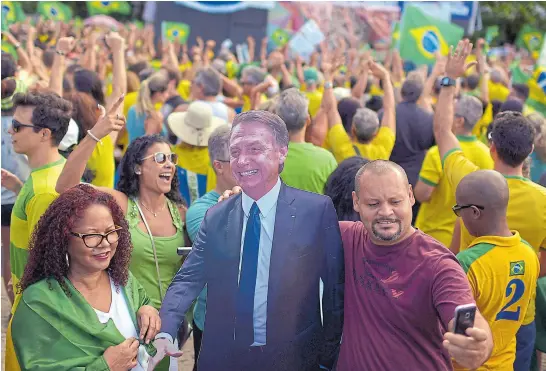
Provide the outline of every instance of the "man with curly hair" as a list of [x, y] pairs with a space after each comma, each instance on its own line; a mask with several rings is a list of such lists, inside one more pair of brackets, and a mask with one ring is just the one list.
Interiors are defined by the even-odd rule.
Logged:
[[[57, 198], [58, 194], [55, 190], [56, 183], [66, 161], [57, 149], [68, 129], [72, 108], [71, 103], [52, 92], [37, 93], [17, 94], [14, 98], [14, 104], [15, 110], [11, 127], [8, 131], [12, 138], [14, 151], [27, 156], [29, 165], [32, 171], [21, 189], [15, 202], [11, 217], [10, 246], [10, 258], [13, 286], [15, 287], [21, 278], [28, 259], [28, 247], [30, 238], [35, 226], [42, 215], [52, 202]], [[21, 296], [16, 295], [12, 311], [14, 311]]]

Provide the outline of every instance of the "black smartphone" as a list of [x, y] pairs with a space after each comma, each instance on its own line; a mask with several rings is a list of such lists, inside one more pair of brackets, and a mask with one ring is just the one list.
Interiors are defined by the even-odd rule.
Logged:
[[466, 334], [466, 330], [474, 326], [474, 322], [475, 318], [476, 310], [477, 309], [475, 304], [468, 304], [464, 305], [456, 306], [455, 313], [454, 333], [459, 334], [467, 336]]
[[185, 256], [189, 254], [192, 249], [192, 247], [178, 247], [177, 250], [177, 254], [180, 256]]

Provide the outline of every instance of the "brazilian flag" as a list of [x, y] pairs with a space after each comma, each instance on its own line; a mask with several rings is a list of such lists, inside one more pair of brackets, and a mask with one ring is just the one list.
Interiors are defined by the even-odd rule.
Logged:
[[2, 13], [2, 21], [3, 29], [5, 24], [8, 26], [12, 24], [17, 22], [21, 22], [25, 20], [25, 15], [23, 11], [22, 6], [20, 2], [8, 1], [1, 1]]
[[47, 2], [39, 2], [37, 10], [39, 14], [50, 20], [56, 21], [69, 22], [72, 18], [72, 11], [70, 7], [60, 2], [56, 2], [52, 1], [51, 2], [45, 1]]
[[531, 52], [538, 52], [542, 46], [543, 40], [543, 34], [539, 30], [528, 25], [524, 25], [518, 34], [516, 41], [516, 45], [520, 48], [524, 48]]
[[534, 109], [534, 110], [539, 112], [546, 117], [546, 66], [538, 66], [535, 71], [532, 77], [528, 82], [529, 90], [529, 97], [525, 103]]
[[162, 25], [162, 34], [163, 38], [172, 42], [178, 40], [182, 44], [186, 44], [187, 40], [190, 33], [190, 26], [184, 23], [178, 22], [171, 22], [163, 21], [161, 27]]
[[486, 32], [485, 39], [486, 43], [491, 44], [496, 38], [499, 34], [499, 27], [498, 25], [494, 25], [486, 28]]
[[87, 6], [89, 15], [92, 16], [102, 14], [113, 14], [130, 15], [132, 11], [130, 4], [126, 1], [88, 1]]
[[1, 49], [3, 53], [7, 53], [12, 55], [15, 61], [19, 60], [18, 59], [18, 56], [17, 51], [14, 46], [6, 41], [2, 40], [1, 47]]
[[291, 37], [291, 33], [287, 30], [280, 28], [276, 28], [272, 33], [270, 37], [270, 39], [275, 48], [281, 48], [285, 46], [289, 41]]
[[435, 53], [440, 52], [444, 57], [448, 54], [450, 45], [455, 46], [462, 38], [464, 34], [464, 29], [454, 24], [434, 18], [425, 14], [418, 8], [414, 6], [409, 6], [404, 9], [400, 27], [400, 56], [404, 59], [409, 60], [418, 65], [427, 64], [433, 64], [435, 61]]

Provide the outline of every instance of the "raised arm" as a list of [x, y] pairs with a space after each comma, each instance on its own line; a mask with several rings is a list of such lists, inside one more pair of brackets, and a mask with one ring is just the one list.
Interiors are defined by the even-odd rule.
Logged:
[[381, 79], [383, 87], [384, 93], [383, 102], [384, 112], [381, 124], [383, 128], [384, 127], [388, 127], [396, 134], [396, 106], [394, 94], [394, 91], [389, 72], [381, 65], [370, 60], [369, 63], [369, 67], [373, 74], [380, 79]]
[[63, 37], [58, 40], [56, 47], [56, 52], [53, 61], [49, 83], [49, 89], [61, 96], [63, 96], [63, 78], [65, 70], [65, 65], [66, 55], [71, 52], [75, 45], [75, 41], [73, 37]]
[[[459, 143], [452, 131], [454, 112], [454, 108], [455, 86], [442, 86], [437, 104], [438, 109], [435, 110], [433, 127], [435, 140], [438, 146], [440, 157], [443, 159], [447, 153], [454, 149], [459, 147]], [[453, 54], [453, 47], [450, 48], [446, 65], [446, 76], [454, 81], [464, 74], [466, 70], [477, 63], [473, 62], [465, 66], [465, 62], [472, 49], [472, 45], [467, 39], [459, 42]]]
[[[120, 96], [107, 114], [103, 113], [93, 128], [87, 132], [87, 134], [78, 145], [68, 158], [66, 163], [56, 183], [56, 192], [61, 193], [70, 188], [79, 184], [84, 172], [86, 165], [94, 150], [97, 144], [100, 140], [108, 135], [113, 131], [119, 131], [125, 126], [125, 118], [120, 115], [118, 119], [116, 112], [118, 107], [122, 105], [125, 96]], [[112, 194], [117, 199], [117, 191], [107, 188], [101, 188], [102, 191]]]

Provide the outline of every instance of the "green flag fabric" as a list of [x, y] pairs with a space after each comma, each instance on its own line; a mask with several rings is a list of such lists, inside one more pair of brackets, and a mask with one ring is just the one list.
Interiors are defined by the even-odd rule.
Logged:
[[490, 44], [491, 42], [495, 40], [495, 39], [499, 34], [499, 26], [497, 25], [493, 25], [495, 26], [491, 26], [487, 27], [486, 32], [485, 39], [486, 43]]
[[432, 64], [436, 61], [435, 53], [439, 52], [444, 56], [448, 54], [451, 45], [455, 46], [462, 38], [464, 34], [464, 29], [454, 24], [440, 20], [425, 14], [418, 8], [414, 6], [406, 7], [402, 16], [400, 28], [400, 55], [403, 59], [410, 60], [418, 65], [425, 64]]
[[[6, 343], [6, 355], [15, 354], [16, 360], [6, 358], [6, 369], [13, 370], [21, 370], [38, 369], [43, 371], [74, 370], [102, 371], [109, 369], [102, 355], [107, 348], [121, 343], [125, 340], [111, 319], [105, 325], [99, 321], [95, 311], [69, 280], [65, 278], [65, 282], [68, 288], [69, 296], [64, 292], [57, 280], [51, 278], [39, 281], [26, 289], [12, 319], [8, 332], [11, 336]], [[140, 307], [150, 302], [143, 288], [130, 273], [127, 285], [121, 288], [127, 303], [132, 320], [138, 333], [136, 314]], [[138, 358], [140, 363], [147, 354], [154, 356], [156, 351], [153, 345], [141, 345]]]
[[25, 15], [23, 11], [22, 6], [20, 2], [12, 1], [1, 1], [2, 15], [2, 24], [10, 25], [16, 22], [20, 22], [25, 20]]
[[89, 15], [92, 16], [102, 14], [113, 14], [130, 15], [132, 11], [130, 4], [126, 1], [88, 1], [87, 6]]
[[531, 52], [539, 51], [542, 45], [543, 39], [543, 34], [539, 30], [528, 25], [524, 25], [518, 34], [515, 45], [520, 48], [524, 48]]
[[392, 32], [391, 49], [395, 49], [393, 48], [399, 49], [400, 35], [400, 23], [398, 22], [394, 22], [392, 28]]
[[65, 4], [61, 2], [38, 2], [38, 13], [48, 19], [56, 21], [69, 22], [72, 18], [72, 11], [70, 7]]
[[169, 22], [165, 21], [161, 23], [162, 29], [162, 34], [163, 38], [172, 42], [178, 41], [182, 44], [186, 43], [189, 36], [191, 30], [190, 26], [184, 23], [178, 22]]
[[281, 28], [276, 28], [272, 33], [270, 37], [270, 39], [273, 44], [276, 48], [281, 48], [285, 46], [290, 40], [291, 36], [290, 32], [286, 30]]

